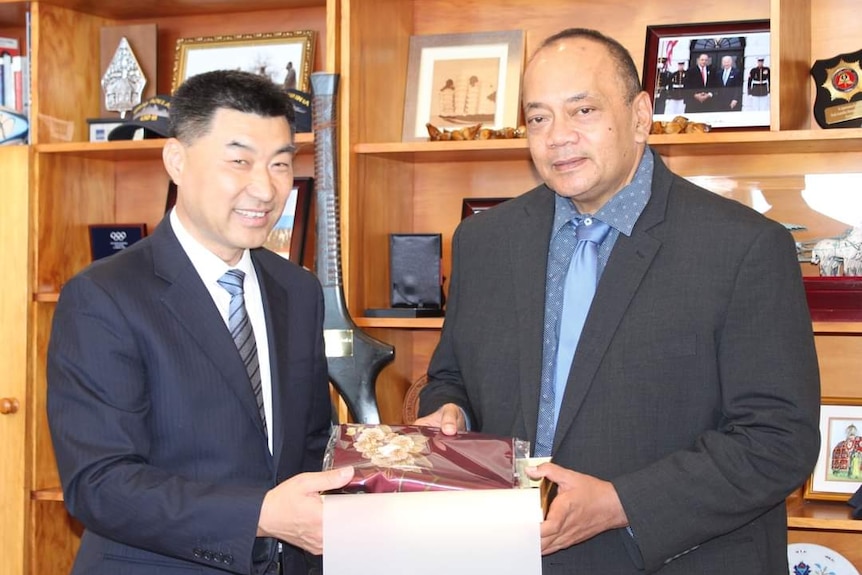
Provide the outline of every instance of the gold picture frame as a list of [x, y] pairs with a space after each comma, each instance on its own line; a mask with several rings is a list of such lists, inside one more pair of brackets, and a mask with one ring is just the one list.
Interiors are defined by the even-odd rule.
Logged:
[[820, 423], [821, 447], [815, 467], [805, 486], [803, 495], [805, 499], [818, 500], [847, 501], [862, 485], [862, 399], [854, 398], [824, 398], [821, 400]]
[[[311, 30], [292, 31], [182, 38], [177, 39], [171, 92], [173, 93], [184, 80], [194, 75], [208, 71], [224, 69], [238, 69], [269, 76], [275, 83], [308, 93], [315, 49], [316, 32]], [[294, 71], [289, 75], [288, 67]]]
[[459, 129], [469, 125], [482, 124], [483, 129], [517, 128], [520, 108], [520, 91], [525, 49], [525, 34], [520, 30], [475, 33], [410, 36], [410, 40], [402, 137], [403, 141], [427, 140], [428, 136], [426, 124], [430, 123], [440, 129]]

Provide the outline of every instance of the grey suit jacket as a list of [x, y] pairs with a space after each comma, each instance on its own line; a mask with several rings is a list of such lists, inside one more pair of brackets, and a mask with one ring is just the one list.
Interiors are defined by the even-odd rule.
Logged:
[[[327, 369], [322, 339], [323, 303], [320, 284], [312, 274], [265, 250], [251, 250], [262, 292], [272, 367], [273, 397], [273, 455], [269, 451], [247, 374], [230, 335], [208, 291], [177, 240], [166, 217], [153, 234], [115, 256], [94, 263], [64, 285], [55, 313], [48, 355], [48, 416], [67, 508], [86, 528], [73, 572], [82, 574], [223, 572], [262, 573], [274, 567], [275, 541], [255, 538], [260, 507], [266, 491], [288, 477], [304, 471], [319, 471], [330, 425]], [[305, 553], [286, 545], [284, 573], [307, 574]]]
[[[570, 371], [554, 442], [554, 462], [614, 483], [636, 539], [623, 530], [612, 531], [544, 558], [544, 573], [774, 574], [787, 572], [785, 497], [800, 485], [813, 467], [818, 447], [819, 377], [811, 326], [793, 240], [784, 227], [735, 202], [718, 196], [671, 174], [656, 155], [652, 194], [630, 237], [619, 236], [602, 276]], [[429, 414], [448, 401], [463, 406], [477, 430], [535, 440], [541, 369], [545, 271], [554, 208], [553, 191], [543, 186], [462, 222], [453, 239], [453, 269], [444, 328], [428, 370], [430, 382], [421, 395], [420, 414]]]

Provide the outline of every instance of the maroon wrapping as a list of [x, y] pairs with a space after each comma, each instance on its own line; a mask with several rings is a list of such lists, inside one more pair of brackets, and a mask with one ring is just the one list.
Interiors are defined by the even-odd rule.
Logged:
[[353, 465], [355, 470], [354, 479], [339, 492], [348, 493], [371, 493], [485, 489], [506, 489], [518, 486], [514, 463], [515, 452], [513, 439], [473, 432], [460, 432], [453, 436], [445, 436], [438, 428], [419, 426], [341, 424], [334, 429], [327, 455], [327, 467], [332, 468]]

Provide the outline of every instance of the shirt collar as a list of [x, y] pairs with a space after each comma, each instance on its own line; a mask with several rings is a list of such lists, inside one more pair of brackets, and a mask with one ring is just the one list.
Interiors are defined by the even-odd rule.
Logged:
[[[593, 216], [629, 237], [636, 222], [650, 198], [654, 164], [654, 159], [651, 150], [647, 145], [632, 181], [621, 189]], [[555, 194], [555, 211], [553, 229], [555, 234], [568, 222], [574, 217], [581, 215], [572, 201], [568, 198]]]
[[228, 269], [239, 269], [247, 275], [254, 273], [249, 250], [245, 249], [238, 263], [234, 266], [230, 266], [194, 238], [183, 225], [176, 213], [176, 208], [172, 208], [169, 218], [172, 228], [182, 248], [185, 252], [203, 281], [208, 284], [217, 282]]

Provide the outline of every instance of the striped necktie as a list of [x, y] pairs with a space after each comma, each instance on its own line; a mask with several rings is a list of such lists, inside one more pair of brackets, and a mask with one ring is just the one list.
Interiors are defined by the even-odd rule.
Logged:
[[265, 435], [267, 433], [267, 427], [263, 399], [262, 385], [255, 338], [251, 323], [245, 306], [243, 285], [245, 273], [237, 269], [230, 269], [217, 281], [231, 296], [228, 315], [229, 319], [228, 326], [232, 337], [248, 374], [258, 407]]

